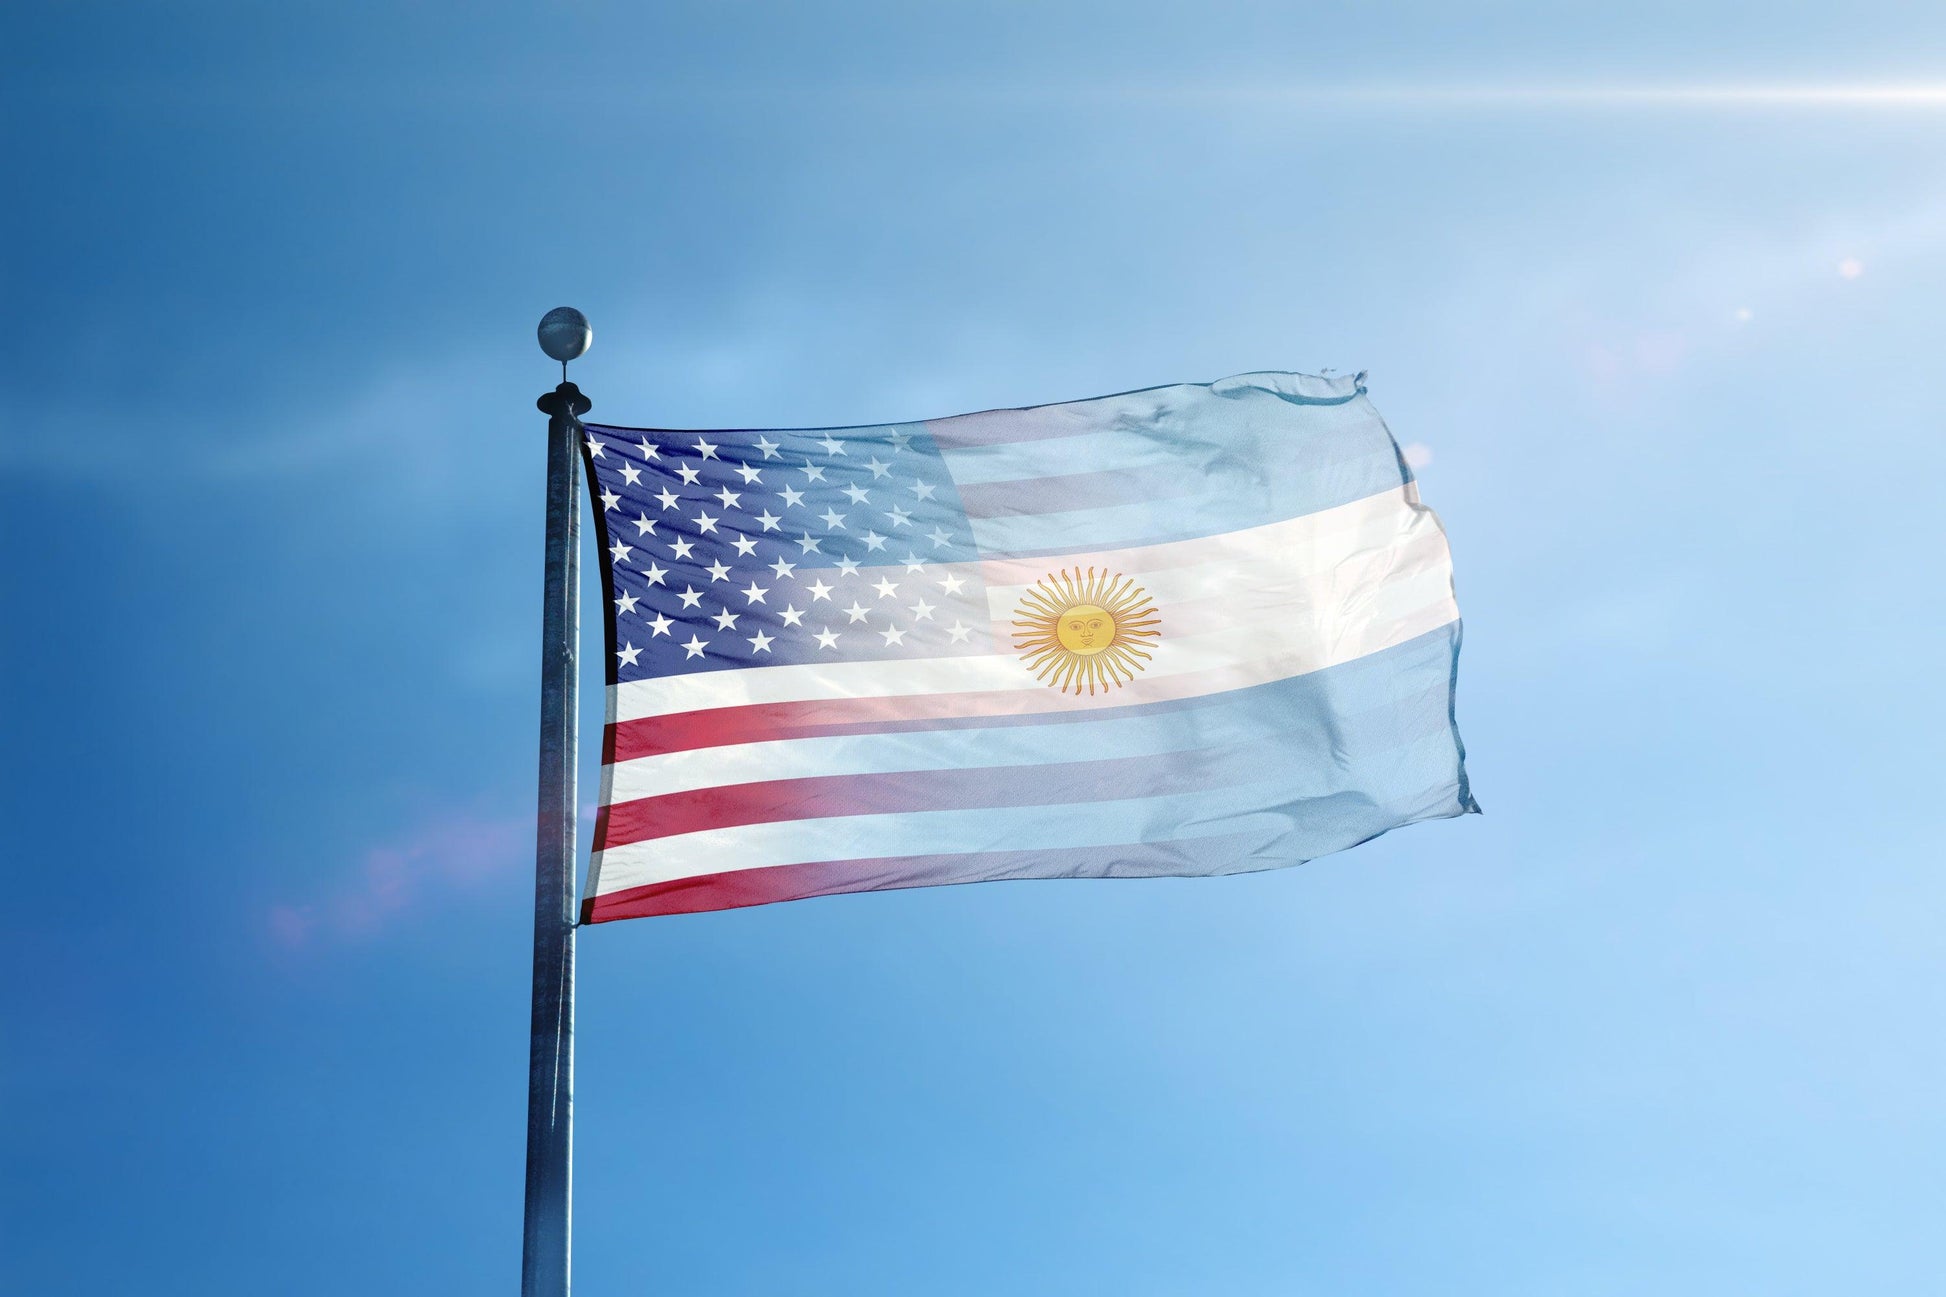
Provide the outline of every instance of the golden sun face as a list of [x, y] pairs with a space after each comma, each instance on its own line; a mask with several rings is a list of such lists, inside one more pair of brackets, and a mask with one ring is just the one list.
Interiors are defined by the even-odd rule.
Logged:
[[1028, 591], [1015, 613], [1015, 646], [1038, 679], [1062, 691], [1094, 693], [1127, 684], [1153, 657], [1147, 650], [1160, 635], [1158, 616], [1146, 591], [1127, 578], [1092, 568], [1049, 574]]

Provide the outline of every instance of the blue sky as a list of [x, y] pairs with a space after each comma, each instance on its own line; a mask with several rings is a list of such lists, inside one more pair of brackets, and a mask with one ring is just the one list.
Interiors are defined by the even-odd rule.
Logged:
[[1939, 303], [1946, 298], [1946, 96], [1795, 97], [1791, 87], [1946, 86], [1946, 18], [1921, 5], [694, 5], [37, 5], [1, 19], [11, 200], [0, 212], [0, 425], [7, 905], [0, 913], [0, 1288], [39, 1295], [512, 1291], [518, 1271], [544, 426], [531, 401], [555, 381], [531, 334], [544, 309], [575, 303], [598, 331], [574, 375], [609, 421], [696, 427], [873, 423], [1272, 369], [1362, 369], [1451, 533], [1467, 630], [1459, 715], [1485, 816], [1416, 827], [1296, 871], [1217, 880], [1011, 884], [850, 897], [593, 929], [581, 941], [577, 1282], [584, 1293], [1673, 1294], [1923, 1291], [1946, 1267], [1945, 949], [1941, 948], [1939, 532], [1927, 485], [1943, 464]]

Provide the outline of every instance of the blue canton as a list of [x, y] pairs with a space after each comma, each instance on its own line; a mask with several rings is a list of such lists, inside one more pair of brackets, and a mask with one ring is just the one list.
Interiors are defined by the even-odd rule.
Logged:
[[939, 451], [919, 425], [821, 431], [677, 432], [587, 425], [583, 456], [593, 484], [608, 595], [609, 683], [693, 672], [788, 664], [964, 655], [992, 651], [990, 619], [969, 521]]

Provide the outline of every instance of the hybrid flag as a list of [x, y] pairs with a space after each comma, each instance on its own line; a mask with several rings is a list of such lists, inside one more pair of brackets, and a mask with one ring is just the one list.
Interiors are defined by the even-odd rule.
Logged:
[[584, 445], [603, 556], [608, 700], [600, 810], [583, 914], [585, 922], [709, 910], [836, 893], [1003, 879], [1225, 874], [1297, 864], [1413, 822], [1474, 811], [1452, 708], [1461, 629], [1444, 535], [1359, 378], [1262, 373], [1064, 404], [894, 425], [815, 430], [694, 432], [587, 425]]

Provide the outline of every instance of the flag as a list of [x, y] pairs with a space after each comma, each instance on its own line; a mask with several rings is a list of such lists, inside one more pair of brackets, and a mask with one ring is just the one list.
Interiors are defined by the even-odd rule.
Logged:
[[1225, 874], [1297, 864], [1412, 822], [1474, 811], [1452, 709], [1460, 629], [1445, 536], [1359, 377], [1261, 373], [1063, 404], [893, 425], [806, 430], [696, 432], [586, 425], [584, 448], [602, 554], [608, 694], [601, 797], [583, 916], [586, 922], [734, 907], [837, 893], [1004, 879]]

